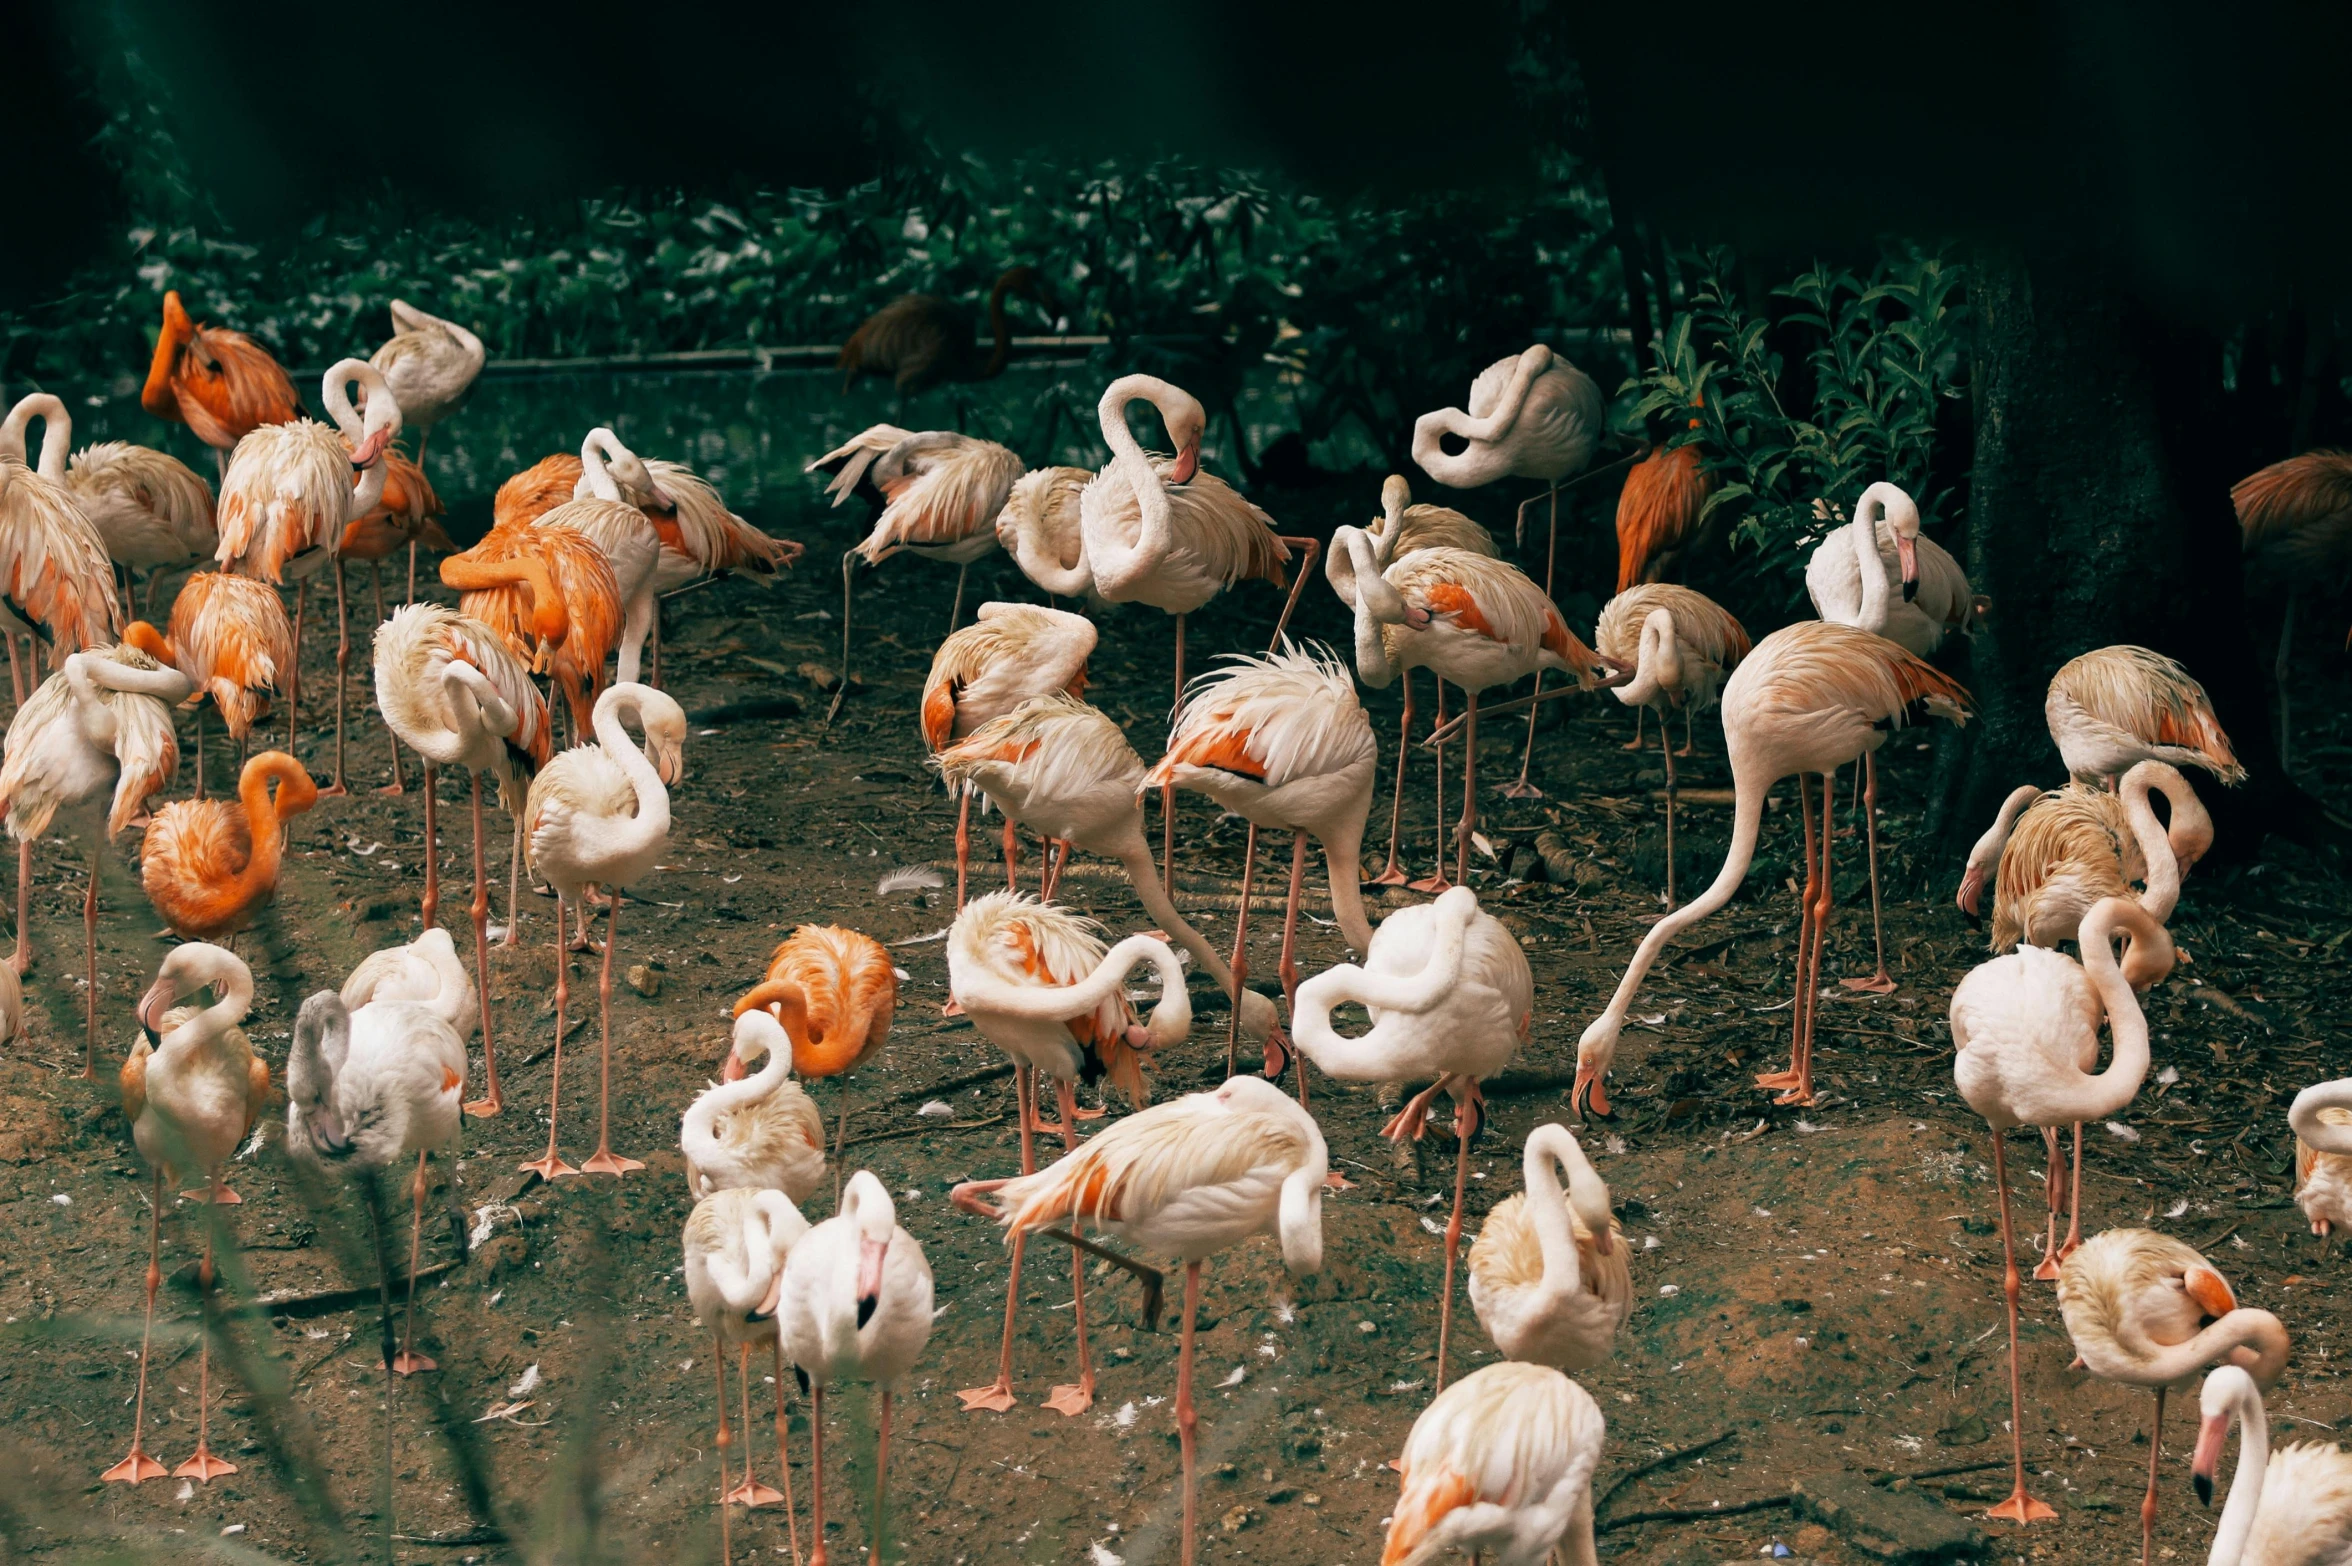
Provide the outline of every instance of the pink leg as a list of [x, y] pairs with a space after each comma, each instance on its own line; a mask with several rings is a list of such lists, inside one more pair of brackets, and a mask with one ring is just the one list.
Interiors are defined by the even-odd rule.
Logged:
[[127, 1457], [101, 1474], [101, 1482], [135, 1483], [166, 1476], [166, 1467], [143, 1452], [144, 1391], [147, 1381], [154, 1303], [161, 1276], [159, 1267], [160, 1215], [164, 1200], [163, 1172], [160, 1166], [154, 1171], [151, 1210], [151, 1257], [145, 1276], [146, 1303], [135, 1406], [133, 1439]]
[[[382, 794], [398, 795], [406, 792], [398, 739], [387, 726], [385, 730], [391, 759], [392, 781], [376, 791]], [[385, 618], [381, 584], [381, 566], [379, 561], [370, 561], [371, 581], [376, 624], [380, 627]], [[414, 544], [410, 546], [413, 554]]]
[[412, 1190], [412, 1215], [411, 1246], [408, 1271], [407, 1298], [402, 1347], [390, 1366], [393, 1372], [402, 1376], [434, 1371], [439, 1368], [434, 1359], [413, 1352], [416, 1282], [420, 1253], [422, 1204], [428, 1191], [426, 1172], [428, 1154], [420, 1149]]
[[824, 1382], [812, 1382], [811, 1394], [812, 1404], [811, 1431], [812, 1457], [812, 1544], [809, 1566], [829, 1566], [824, 1527], [822, 1451], [823, 1403]]
[[[1026, 1235], [1026, 1231], [1014, 1232], [998, 1380], [986, 1387], [959, 1391], [964, 1411], [983, 1410], [1002, 1413], [1014, 1406], [1011, 1378], [1012, 1348]], [[1015, 1083], [1023, 1175], [1034, 1174], [1036, 1167], [1032, 1128], [1034, 1120], [1032, 1067], [1015, 1063]]]
[[[1172, 783], [1162, 788], [1163, 834], [1163, 851], [1161, 857], [1163, 892], [1172, 899], [1173, 894], [1172, 883], [1176, 812], [1176, 789]], [[1181, 716], [1183, 705], [1185, 636], [1185, 615], [1175, 616], [1175, 644], [1174, 703], [1172, 707], [1171, 725]]]
[[1867, 978], [1842, 980], [1842, 986], [1848, 989], [1881, 994], [1891, 993], [1897, 986], [1887, 972], [1885, 965], [1880, 887], [1876, 842], [1877, 790], [1874, 752], [1865, 752], [1863, 759], [1864, 779], [1863, 801], [1867, 835], [1876, 967], [1873, 975]]
[[1176, 1413], [1180, 1439], [1184, 1485], [1182, 1566], [1194, 1566], [1196, 1522], [1195, 1516], [1197, 1415], [1192, 1396], [1197, 1310], [1200, 1293], [1201, 1262], [1188, 1262], [1185, 1271], [1185, 1294]]
[[731, 1566], [731, 1546], [729, 1510], [731, 1495], [728, 1485], [728, 1455], [732, 1442], [726, 1407], [723, 1342], [715, 1331], [713, 1337], [714, 1350], [713, 1359], [717, 1382], [717, 1403], [719, 1423], [716, 1444], [720, 1473], [719, 1507], [722, 1533], [722, 1560]]
[[290, 753], [294, 752], [300, 693], [300, 665], [302, 649], [302, 636], [306, 606], [307, 581], [297, 583], [293, 649], [294, 653], [293, 665], [287, 672], [287, 693], [288, 701], [286, 750]]
[[96, 937], [100, 868], [101, 860], [95, 852], [91, 864], [84, 905], [86, 974], [86, 1014], [84, 1079], [94, 1079], [95, 1047], [98, 1029], [97, 1018], [99, 988]]
[[1476, 1123], [1474, 1115], [1465, 1107], [1457, 1106], [1458, 1150], [1456, 1179], [1453, 1204], [1445, 1235], [1446, 1248], [1435, 1391], [1442, 1392], [1445, 1385], [1454, 1281], [1459, 1253], [1470, 1141]]
[[1812, 914], [1818, 887], [1818, 857], [1808, 775], [1800, 772], [1797, 779], [1800, 798], [1800, 819], [1803, 825], [1805, 886], [1800, 895], [1800, 923], [1795, 961], [1796, 989], [1792, 1004], [1791, 1063], [1786, 1071], [1759, 1074], [1755, 1079], [1757, 1087], [1769, 1090], [1791, 1088], [1796, 1084], [1804, 1034], [1805, 988], [1809, 959], [1818, 937]]
[[967, 786], [960, 799], [955, 841], [957, 876], [956, 909], [960, 913], [967, 899], [967, 885], [970, 848], [970, 819], [972, 804], [971, 794]]
[[2142, 1566], [2153, 1566], [2152, 1532], [2158, 1504], [2157, 1483], [2167, 1388], [2160, 1384], [2155, 1390], [2155, 1418], [2151, 1429], [2148, 1482], [2141, 1509], [2142, 1535]]
[[[1308, 847], [1308, 834], [1295, 830], [1292, 862], [1286, 902], [1282, 944], [1278, 967], [1289, 1015], [1295, 1019], [1299, 973], [1295, 959], [1295, 937], [1303, 888], [1303, 880]], [[1302, 1055], [1297, 1060], [1297, 1091], [1301, 1107], [1307, 1106], [1309, 1095], [1307, 1065]], [[1270, 1060], [1277, 1055], [1276, 1041], [1269, 1039], [1267, 1052]]]
[[1401, 805], [1411, 741], [1412, 720], [1414, 715], [1411, 670], [1407, 667], [1400, 675], [1403, 691], [1403, 710], [1400, 722], [1400, 739], [1392, 791], [1392, 817], [1387, 859], [1384, 869], [1370, 884], [1379, 885], [1402, 885], [1409, 879], [1399, 863], [1398, 854]]
[[1676, 823], [1677, 789], [1675, 754], [1665, 733], [1666, 718], [1662, 715], [1661, 751], [1664, 758], [1666, 793], [1665, 809], [1666, 885], [1666, 901], [1669, 911], [1676, 905]]
[[1246, 942], [1248, 909], [1253, 878], [1258, 829], [1254, 821], [1247, 830], [1244, 870], [1236, 918], [1235, 939], [1231, 963], [1233, 975], [1234, 999], [1229, 1026], [1227, 1069], [1229, 1077], [1235, 1074], [1242, 1006], [1240, 996], [1246, 985], [1247, 971]]
[[330, 785], [320, 790], [321, 797], [346, 795], [348, 791], [344, 776], [345, 761], [347, 673], [349, 654], [346, 589], [342, 563], [339, 557], [331, 563], [335, 581], [338, 622], [338, 639], [336, 655], [337, 683], [335, 771]]
[[797, 1531], [797, 1518], [787, 1446], [788, 1424], [785, 1405], [786, 1374], [781, 1355], [781, 1335], [771, 1340], [772, 1358], [772, 1375], [776, 1399], [776, 1416], [775, 1427], [778, 1446], [778, 1462], [783, 1476], [783, 1497], [792, 1557], [797, 1566], [802, 1556]]
[[1820, 845], [1821, 867], [1819, 894], [1813, 910], [1814, 939], [1805, 980], [1803, 1034], [1797, 1084], [1775, 1098], [1776, 1104], [1811, 1105], [1814, 1101], [1811, 1080], [1823, 956], [1827, 925], [1834, 899], [1832, 823], [1834, 774], [1824, 776]]
[[214, 1477], [238, 1472], [238, 1466], [210, 1453], [208, 1442], [209, 1388], [209, 1340], [211, 1332], [215, 1278], [211, 1221], [208, 1214], [206, 1254], [198, 1275], [200, 1288], [200, 1357], [199, 1432], [196, 1450], [191, 1458], [172, 1470], [172, 1476], [207, 1482]]
[[599, 987], [602, 1039], [600, 1054], [600, 1137], [597, 1151], [582, 1166], [582, 1173], [606, 1173], [619, 1177], [646, 1167], [641, 1161], [615, 1155], [609, 1148], [609, 1090], [611, 1037], [610, 1016], [614, 954], [617, 943], [617, 913], [622, 897], [619, 888], [607, 888], [609, 900], [607, 935], [600, 972]]
[[1004, 822], [1002, 838], [1007, 890], [1018, 891], [1018, 824], [1008, 817]]
[[1466, 696], [1466, 720], [1463, 738], [1462, 782], [1464, 793], [1463, 813], [1455, 828], [1456, 882], [1467, 882], [1467, 856], [1478, 819], [1475, 774], [1479, 696], [1478, 690], [1468, 690]]
[[[887, 1462], [890, 1430], [891, 1392], [886, 1383], [879, 1390], [879, 1409], [876, 1469], [875, 1515], [871, 1537], [877, 1541], [883, 1539], [887, 1481]], [[878, 1547], [874, 1556], [877, 1564], [880, 1560]]]
[[2022, 1451], [2022, 1400], [2018, 1353], [2018, 1305], [2021, 1293], [2021, 1280], [2016, 1261], [2002, 1135], [1997, 1129], [1993, 1132], [1994, 1165], [2000, 1205], [2005, 1262], [2004, 1284], [2010, 1345], [2010, 1386], [2013, 1415], [2011, 1423], [2015, 1480], [2012, 1496], [1990, 1509], [1988, 1516], [2024, 1524], [2056, 1517], [2055, 1509], [2032, 1498], [2027, 1492]]
[[427, 760], [422, 765], [422, 780], [424, 831], [425, 886], [420, 907], [422, 926], [428, 930], [437, 927], [439, 893], [436, 794], [436, 777], [433, 765]]
[[1312, 572], [1322, 547], [1321, 540], [1306, 536], [1278, 536], [1281, 542], [1300, 554], [1286, 600], [1269, 645], [1269, 653], [1279, 649], [1285, 631], [1294, 611], [1305, 582]]
[[568, 998], [569, 957], [566, 937], [564, 899], [559, 887], [556, 893], [554, 949], [556, 969], [555, 994], [555, 1039], [552, 1055], [550, 1100], [550, 1135], [547, 1151], [543, 1158], [520, 1166], [524, 1171], [537, 1173], [543, 1181], [551, 1182], [560, 1177], [579, 1174], [578, 1170], [559, 1157], [557, 1150], [560, 1102], [560, 1077]]
[[[1409, 884], [1412, 890], [1435, 894], [1448, 890], [1452, 884], [1444, 875], [1447, 848], [1445, 768], [1445, 747], [1441, 742], [1435, 749], [1437, 841], [1435, 862], [1430, 876]], [[1436, 712], [1433, 722], [1433, 730], [1444, 728], [1447, 722], [1445, 681], [1432, 675], [1436, 690]]]
[[18, 888], [16, 918], [16, 942], [11, 964], [19, 975], [28, 973], [31, 961], [31, 949], [29, 943], [29, 890], [31, 875], [31, 849], [30, 840], [18, 843]]
[[[1054, 1386], [1044, 1406], [1071, 1417], [1086, 1412], [1093, 1404], [1095, 1381], [1086, 1330], [1084, 1272], [1085, 1253], [1073, 1248], [1072, 1253], [1074, 1299], [1073, 1306], [1080, 1380], [1074, 1385]], [[1074, 1085], [1057, 1077], [1055, 1084], [1066, 1152], [1074, 1153], [1078, 1145], [1076, 1125], [1078, 1114]]]
[[742, 1482], [729, 1492], [724, 1499], [752, 1508], [774, 1504], [783, 1499], [781, 1492], [756, 1480], [753, 1471], [751, 1431], [752, 1427], [749, 1405], [748, 1343], [739, 1344], [738, 1380], [741, 1403], [742, 1426], [745, 1436], [744, 1468]]
[[487, 1116], [499, 1114], [503, 1105], [495, 1059], [487, 936], [489, 899], [484, 848], [481, 773], [470, 773], [472, 784], [473, 852], [474, 895], [470, 907], [474, 928], [477, 959], [476, 974], [480, 992], [480, 1021], [486, 1068], [486, 1099], [463, 1106], [468, 1115]]

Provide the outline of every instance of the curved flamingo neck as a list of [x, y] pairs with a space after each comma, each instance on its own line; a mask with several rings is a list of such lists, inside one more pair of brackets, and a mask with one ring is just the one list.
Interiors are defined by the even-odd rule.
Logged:
[[49, 482], [62, 485], [66, 480], [72, 428], [71, 417], [63, 401], [51, 393], [32, 393], [16, 402], [0, 425], [0, 452], [26, 461], [28, 453], [27, 429], [33, 417], [43, 421], [43, 439], [36, 471]]
[[2146, 870], [2145, 889], [2139, 900], [2142, 908], [2159, 922], [2168, 920], [2176, 906], [2181, 886], [2181, 867], [2170, 838], [2151, 806], [2150, 762], [2133, 766], [2119, 789], [2128, 822], [2141, 851]]
[[2240, 1450], [2229, 1493], [2208, 1555], [2208, 1566], [2239, 1566], [2261, 1508], [2269, 1457], [2267, 1416], [2259, 1388], [2249, 1383], [2237, 1389], [2232, 1410], [2240, 1428]]
[[1047, 533], [1041, 509], [1024, 505], [1014, 519], [1012, 552], [1021, 572], [1044, 591], [1066, 597], [1084, 597], [1094, 585], [1082, 530], [1077, 563], [1066, 568], [1058, 558], [1055, 542]]
[[1885, 567], [1877, 546], [1877, 521], [1865, 515], [1865, 507], [1858, 505], [1856, 517], [1848, 529], [1858, 580], [1860, 599], [1858, 622], [1860, 628], [1883, 636], [1888, 624], [1891, 596]]
[[1662, 607], [1652, 610], [1644, 619], [1638, 648], [1634, 678], [1614, 691], [1622, 705], [1653, 706], [1670, 696], [1680, 686], [1682, 676], [1678, 638], [1672, 612]]
[[1385, 579], [1374, 543], [1358, 528], [1343, 526], [1334, 531], [1327, 573], [1336, 591], [1352, 605], [1355, 637], [1355, 659], [1359, 679], [1372, 688], [1385, 689], [1399, 673], [1399, 663], [1390, 653], [1380, 627], [1385, 623], [1401, 623], [1405, 618], [1403, 597]]
[[249, 969], [231, 953], [215, 947], [195, 970], [196, 988], [211, 987], [218, 998], [159, 1041], [158, 1051], [189, 1050], [218, 1043], [249, 1012], [253, 995], [253, 983]]
[[[240, 906], [274, 889], [280, 873], [284, 843], [281, 825], [288, 816], [307, 809], [316, 798], [316, 785], [290, 756], [273, 753], [253, 758], [243, 770], [239, 782], [240, 805], [246, 821], [250, 846], [246, 865], [224, 888]], [[277, 795], [273, 800], [270, 784], [277, 782]]]
[[2128, 933], [2135, 945], [2135, 961], [2145, 960], [2139, 949], [2144, 944], [2164, 969], [2170, 966], [2171, 942], [2162, 925], [2137, 905], [2116, 897], [2098, 903], [2082, 921], [2078, 936], [2083, 974], [2100, 1001], [2112, 1035], [2112, 1054], [2108, 1068], [2095, 1074], [2070, 1071], [2051, 1098], [2060, 1120], [2085, 1121], [2103, 1119], [2121, 1110], [2138, 1091], [2150, 1063], [2147, 1024], [2132, 987], [2117, 961], [2113, 938]]
[[1153, 376], [1131, 375], [1114, 381], [1098, 402], [1098, 425], [1113, 456], [1111, 467], [1131, 490], [1137, 502], [1139, 522], [1136, 538], [1130, 546], [1109, 538], [1087, 541], [1098, 587], [1115, 593], [1166, 557], [1172, 538], [1171, 510], [1163, 483], [1126, 421], [1125, 409], [1132, 401], [1149, 400], [1166, 416], [1164, 397], [1175, 389]]
[[617, 686], [608, 689], [598, 700], [592, 719], [599, 745], [628, 779], [637, 797], [637, 809], [628, 826], [615, 828], [623, 832], [626, 848], [653, 846], [667, 840], [670, 823], [669, 798], [656, 768], [629, 735], [621, 718], [621, 707], [628, 704], [631, 716], [642, 722], [642, 715], [627, 689]]
[[1536, 1233], [1543, 1260], [1543, 1286], [1548, 1293], [1569, 1297], [1582, 1290], [1581, 1265], [1560, 1172], [1566, 1164], [1566, 1153], [1547, 1132], [1566, 1133], [1557, 1127], [1545, 1126], [1530, 1135], [1523, 1156], [1523, 1176], [1529, 1220]]
[[599, 427], [590, 431], [584, 439], [580, 451], [584, 483], [595, 497], [609, 501], [620, 502], [624, 500], [618, 484], [609, 471], [608, 462], [619, 460], [625, 449], [614, 432], [607, 428]]
[[175, 291], [167, 291], [164, 302], [162, 322], [151, 359], [150, 369], [140, 397], [143, 410], [154, 417], [172, 422], [183, 422], [173, 381], [180, 355], [193, 336], [194, 328]]
[[2352, 1126], [2331, 1124], [2321, 1119], [2320, 1112], [2329, 1108], [2352, 1109], [2352, 1076], [2308, 1087], [2298, 1093], [2289, 1110], [2290, 1127], [2302, 1141], [2321, 1152], [2352, 1154]]

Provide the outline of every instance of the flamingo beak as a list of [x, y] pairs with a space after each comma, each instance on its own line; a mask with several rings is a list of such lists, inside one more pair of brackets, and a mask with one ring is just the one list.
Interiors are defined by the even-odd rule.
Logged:
[[1898, 533], [1896, 540], [1896, 545], [1904, 598], [1907, 603], [1915, 599], [1918, 585], [1918, 573], [1916, 540]]
[[884, 1263], [889, 1243], [888, 1239], [869, 1239], [861, 1239], [857, 1283], [857, 1322], [860, 1330], [866, 1325], [878, 1306]]
[[1409, 627], [1416, 630], [1425, 629], [1432, 623], [1432, 616], [1428, 611], [1417, 606], [1408, 604], [1405, 608], [1404, 623]]
[[366, 469], [378, 461], [392, 440], [392, 430], [388, 427], [382, 427], [366, 434], [352, 453], [351, 460], [354, 469]]
[[1604, 1082], [1596, 1068], [1581, 1063], [1577, 1069], [1571, 1093], [1571, 1108], [1580, 1120], [1584, 1118], [1590, 1113], [1605, 1116], [1611, 1113]]
[[159, 981], [141, 998], [136, 1013], [139, 1024], [152, 1040], [160, 1041], [162, 1016], [169, 1008], [176, 996], [166, 983]]
[[774, 1320], [779, 1308], [784, 1278], [784, 1269], [778, 1266], [762, 1301], [750, 1318], [755, 1321]]
[[651, 496], [656, 506], [665, 512], [674, 513], [677, 507], [676, 499], [665, 489], [654, 482], [651, 486]]
[[2201, 1423], [2192, 1461], [2192, 1479], [2202, 1505], [2210, 1506], [2221, 1452], [2227, 1436], [2229, 1419], [2226, 1413], [2204, 1416]]
[[1166, 482], [1173, 484], [1187, 483], [1197, 472], [1199, 461], [1199, 445], [1197, 439], [1188, 443], [1180, 450], [1174, 463], [1166, 475]]
[[1966, 868], [1956, 899], [1957, 907], [1972, 920], [1979, 916], [1985, 872], [1981, 865], [1972, 864]]
[[740, 1057], [731, 1050], [722, 1066], [721, 1079], [728, 1082], [742, 1080], [746, 1074], [746, 1068]]

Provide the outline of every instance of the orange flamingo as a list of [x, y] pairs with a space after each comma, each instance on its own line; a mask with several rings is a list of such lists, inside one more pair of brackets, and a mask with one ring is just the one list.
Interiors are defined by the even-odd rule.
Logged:
[[[214, 521], [215, 500], [211, 487], [178, 459], [160, 451], [120, 441], [107, 441], [84, 447], [69, 457], [63, 482], [100, 537], [111, 560], [126, 574], [145, 569], [150, 599], [158, 571], [210, 555], [217, 542]], [[44, 453], [50, 439], [70, 444], [71, 420], [63, 401], [52, 395], [37, 392], [20, 400], [0, 425], [0, 453], [27, 460], [25, 430], [32, 416], [45, 420]]]
[[[304, 419], [260, 428], [239, 441], [223, 479], [217, 517], [219, 539], [215, 557], [223, 569], [276, 585], [296, 581], [294, 632], [298, 659], [308, 578], [322, 569], [332, 570], [338, 606], [336, 758], [328, 795], [344, 794], [345, 716], [349, 645], [345, 588], [339, 553], [346, 524], [379, 504], [387, 478], [383, 455], [400, 429], [400, 413], [378, 370], [357, 359], [344, 359], [326, 370], [321, 395], [333, 424]], [[290, 749], [298, 719], [299, 665], [289, 669], [288, 744]], [[353, 407], [347, 388], [355, 382], [371, 390], [365, 420]]]
[[52, 669], [59, 669], [72, 652], [113, 644], [120, 621], [112, 566], [103, 540], [68, 488], [66, 454], [71, 431], [61, 420], [47, 420], [38, 472], [13, 455], [0, 454], [0, 634], [7, 637], [15, 697], [20, 706], [26, 696], [24, 675], [18, 660], [17, 637], [26, 634], [49, 645]]
[[1010, 332], [1004, 304], [1008, 296], [1018, 292], [1050, 312], [1051, 307], [1033, 268], [1022, 264], [1003, 272], [988, 295], [987, 313], [994, 346], [984, 360], [977, 345], [976, 325], [969, 308], [935, 294], [904, 294], [870, 315], [851, 335], [837, 357], [845, 393], [860, 376], [889, 377], [901, 398], [949, 382], [989, 380], [1003, 372], [1010, 353]]
[[2342, 583], [2352, 562], [2352, 452], [2314, 449], [2265, 467], [2234, 484], [2231, 494], [2241, 525], [2243, 550], [2250, 576], [2273, 587], [2285, 600], [2273, 670], [2277, 686], [2281, 765], [2290, 761], [2288, 677], [2296, 604], [2305, 591]]
[[[812, 1079], [842, 1075], [856, 1069], [886, 1042], [898, 1000], [898, 977], [887, 950], [873, 937], [841, 927], [803, 924], [775, 949], [762, 980], [735, 1003], [733, 1016], [763, 1008], [785, 1025], [791, 1038], [792, 1069], [795, 1076]], [[804, 1016], [788, 1015], [796, 1004]]]
[[1697, 444], [1673, 446], [1654, 445], [1627, 475], [1619, 499], [1615, 523], [1619, 549], [1616, 591], [1621, 594], [1638, 584], [1659, 582], [1672, 570], [1695, 531], [1714, 486]]
[[215, 449], [221, 473], [225, 476], [231, 450], [246, 435], [259, 427], [298, 420], [303, 413], [286, 372], [265, 349], [241, 332], [192, 322], [175, 290], [164, 295], [162, 322], [140, 404], [154, 418], [187, 425], [200, 441]]
[[[548, 673], [565, 698], [575, 736], [587, 734], [594, 701], [604, 691], [604, 663], [620, 639], [623, 613], [620, 585], [605, 552], [585, 535], [568, 529], [540, 527], [537, 520], [569, 500], [580, 469], [579, 457], [549, 458], [502, 483], [495, 499], [491, 531], [472, 548], [444, 558], [439, 569], [444, 584], [459, 591], [462, 613], [492, 630], [534, 672]], [[568, 464], [572, 480], [562, 478]]]
[[[269, 697], [291, 678], [295, 656], [294, 632], [277, 592], [253, 579], [220, 572], [192, 572], [172, 604], [168, 634], [141, 620], [126, 628], [124, 641], [188, 677], [196, 700], [208, 698], [241, 752]], [[205, 797], [203, 707], [196, 707], [196, 798]]]
[[141, 854], [141, 885], [170, 929], [183, 940], [221, 943], [243, 930], [273, 898], [279, 878], [284, 845], [283, 822], [313, 807], [320, 791], [295, 758], [278, 750], [254, 755], [241, 770], [238, 804], [217, 800], [178, 800], [158, 808], [147, 830]]

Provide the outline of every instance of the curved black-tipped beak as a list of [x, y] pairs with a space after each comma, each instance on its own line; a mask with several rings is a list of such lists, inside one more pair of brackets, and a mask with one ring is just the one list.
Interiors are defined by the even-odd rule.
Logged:
[[861, 1330], [868, 1323], [878, 1306], [878, 1294], [861, 1294], [857, 1301], [857, 1325]]
[[2193, 1483], [2201, 1505], [2210, 1507], [2213, 1491], [2213, 1478], [2205, 1473], [2195, 1473], [2193, 1477]]

